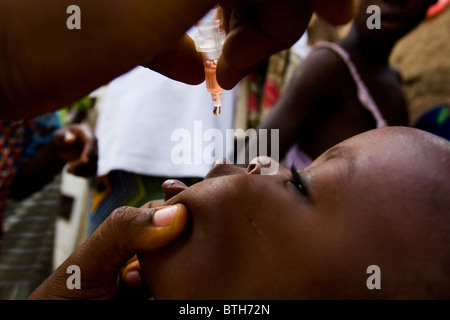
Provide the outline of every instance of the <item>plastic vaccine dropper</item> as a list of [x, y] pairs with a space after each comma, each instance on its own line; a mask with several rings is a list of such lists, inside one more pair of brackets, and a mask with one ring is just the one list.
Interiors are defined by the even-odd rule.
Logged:
[[211, 93], [214, 107], [212, 112], [215, 116], [219, 115], [221, 111], [222, 89], [219, 85], [216, 79], [216, 70], [219, 57], [222, 51], [222, 47], [226, 37], [225, 31], [221, 28], [222, 20], [222, 13], [220, 8], [214, 8], [207, 13], [195, 26], [197, 28], [197, 32], [194, 37], [197, 51], [202, 53], [203, 61], [205, 69], [205, 75], [207, 91]]

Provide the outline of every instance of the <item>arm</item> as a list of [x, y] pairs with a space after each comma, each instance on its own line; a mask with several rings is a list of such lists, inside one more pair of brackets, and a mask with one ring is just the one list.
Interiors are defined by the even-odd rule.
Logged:
[[[326, 102], [332, 97], [336, 97], [339, 90], [339, 81], [335, 80], [342, 76], [343, 70], [342, 63], [337, 56], [327, 49], [321, 49], [313, 52], [300, 64], [282, 95], [271, 111], [257, 129], [268, 129], [268, 146], [267, 150], [272, 150], [270, 138], [270, 129], [279, 129], [279, 136], [278, 143], [280, 160], [283, 159], [289, 149], [294, 143], [299, 141], [299, 137], [311, 138], [311, 131], [312, 127], [317, 125], [317, 120], [333, 106]], [[250, 162], [253, 159], [245, 159]]]
[[45, 144], [35, 155], [19, 168], [11, 186], [11, 197], [14, 199], [22, 199], [41, 188], [53, 179], [55, 175], [59, 173], [65, 164], [69, 162], [68, 172], [85, 177], [96, 175], [97, 161], [97, 143], [94, 134], [88, 125], [82, 124], [73, 124], [56, 131], [49, 143]]
[[[157, 2], [143, 0], [121, 1], [95, 1], [81, 0], [76, 2], [81, 10], [81, 30], [69, 30], [66, 26], [66, 21], [70, 15], [66, 13], [67, 7], [73, 3], [69, 1], [50, 1], [46, 0], [35, 2], [25, 1], [1, 0], [0, 5], [0, 106], [0, 114], [2, 118], [26, 117], [62, 107], [80, 98], [119, 75], [146, 61], [152, 61], [156, 70], [162, 61], [156, 55], [167, 51], [173, 64], [163, 66], [170, 72], [177, 69], [176, 76], [183, 81], [197, 83], [204, 81], [202, 59], [196, 53], [193, 41], [188, 37], [183, 37], [184, 32], [212, 5], [213, 1], [197, 1], [195, 7], [188, 1], [182, 0]], [[172, 49], [178, 45], [177, 50]]]
[[[69, 30], [65, 25], [69, 16], [66, 11], [71, 2], [43, 0], [38, 2], [6, 0], [0, 0], [0, 106], [0, 118], [25, 118], [56, 110], [82, 97], [139, 64], [145, 64], [154, 70], [181, 81], [194, 84], [204, 81], [203, 63], [200, 54], [196, 53], [193, 41], [183, 33], [217, 2], [209, 0], [197, 0], [193, 6], [191, 1], [183, 0], [162, 1], [158, 0], [100, 1], [78, 0], [77, 4], [81, 10], [81, 30]], [[256, 65], [272, 54], [291, 45], [303, 34], [312, 12], [310, 5], [327, 18], [334, 16], [340, 17], [342, 21], [348, 21], [351, 17], [352, 0], [309, 0], [267, 1], [245, 1], [225, 0], [219, 2], [229, 9], [229, 37], [224, 46], [224, 56], [219, 60], [218, 81], [225, 88], [231, 88]], [[338, 10], [332, 15], [327, 14], [329, 5]]]
[[22, 200], [34, 192], [39, 190], [53, 179], [62, 169], [65, 163], [58, 155], [55, 147], [51, 141], [42, 147], [30, 160], [20, 167], [14, 179], [10, 189], [10, 198], [17, 200]]

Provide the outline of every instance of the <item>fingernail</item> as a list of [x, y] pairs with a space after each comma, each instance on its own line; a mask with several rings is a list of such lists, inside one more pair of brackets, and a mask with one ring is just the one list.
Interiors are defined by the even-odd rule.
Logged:
[[171, 225], [173, 223], [178, 207], [177, 205], [171, 205], [173, 206], [164, 207], [155, 211], [153, 215], [153, 224], [157, 227], [167, 227]]

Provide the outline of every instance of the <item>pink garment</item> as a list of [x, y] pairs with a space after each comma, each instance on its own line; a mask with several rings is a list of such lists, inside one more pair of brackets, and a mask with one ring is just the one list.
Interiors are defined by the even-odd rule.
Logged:
[[[357, 95], [359, 100], [363, 107], [367, 109], [372, 115], [376, 121], [377, 128], [387, 126], [387, 122], [383, 117], [378, 107], [370, 93], [367, 87], [362, 80], [355, 66], [351, 60], [349, 54], [342, 47], [335, 43], [322, 41], [324, 42], [319, 42], [312, 47], [312, 51], [321, 48], [327, 48], [333, 51], [340, 56], [343, 61], [347, 66], [357, 88]], [[285, 157], [285, 166], [289, 168], [293, 165], [295, 166], [297, 170], [302, 170], [312, 163], [313, 159], [307, 155], [304, 151], [299, 148], [297, 144], [294, 144], [287, 153]]]

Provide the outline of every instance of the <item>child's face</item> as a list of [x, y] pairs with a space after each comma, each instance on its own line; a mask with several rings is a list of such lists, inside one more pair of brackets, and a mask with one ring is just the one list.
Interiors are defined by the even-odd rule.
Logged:
[[[365, 35], [373, 39], [382, 40], [389, 40], [394, 41], [398, 40], [414, 28], [423, 20], [428, 8], [437, 0], [361, 0], [360, 3], [359, 13], [357, 16], [356, 20], [360, 29], [363, 30]], [[381, 29], [368, 29], [366, 23], [368, 18], [374, 14], [371, 10], [368, 14], [367, 12], [367, 8], [372, 5], [376, 5], [380, 8], [381, 22]]]
[[[274, 175], [259, 175], [257, 166], [251, 165], [246, 169], [230, 165], [215, 165], [205, 180], [188, 188], [178, 183], [163, 185], [164, 192], [172, 196], [165, 204], [184, 203], [192, 217], [192, 225], [188, 232], [172, 246], [157, 254], [140, 256], [144, 276], [157, 299], [177, 298], [232, 299], [378, 298], [392, 295], [399, 288], [421, 295], [421, 287], [409, 288], [410, 281], [423, 272], [424, 265], [432, 260], [440, 264], [439, 247], [450, 242], [442, 236], [448, 234], [448, 218], [438, 223], [422, 213], [429, 212], [431, 202], [437, 210], [443, 210], [434, 197], [441, 192], [438, 171], [427, 168], [434, 157], [429, 151], [425, 159], [408, 137], [409, 130], [399, 130], [403, 135], [392, 135], [396, 128], [386, 128], [366, 133], [350, 139], [327, 151], [300, 174], [303, 192], [296, 188], [290, 170], [284, 168]], [[365, 284], [369, 275], [365, 272], [370, 265], [378, 265], [381, 269], [384, 290], [369, 290]], [[449, 200], [444, 200], [443, 208], [450, 208]], [[442, 282], [442, 274], [438, 271], [435, 276]]]

